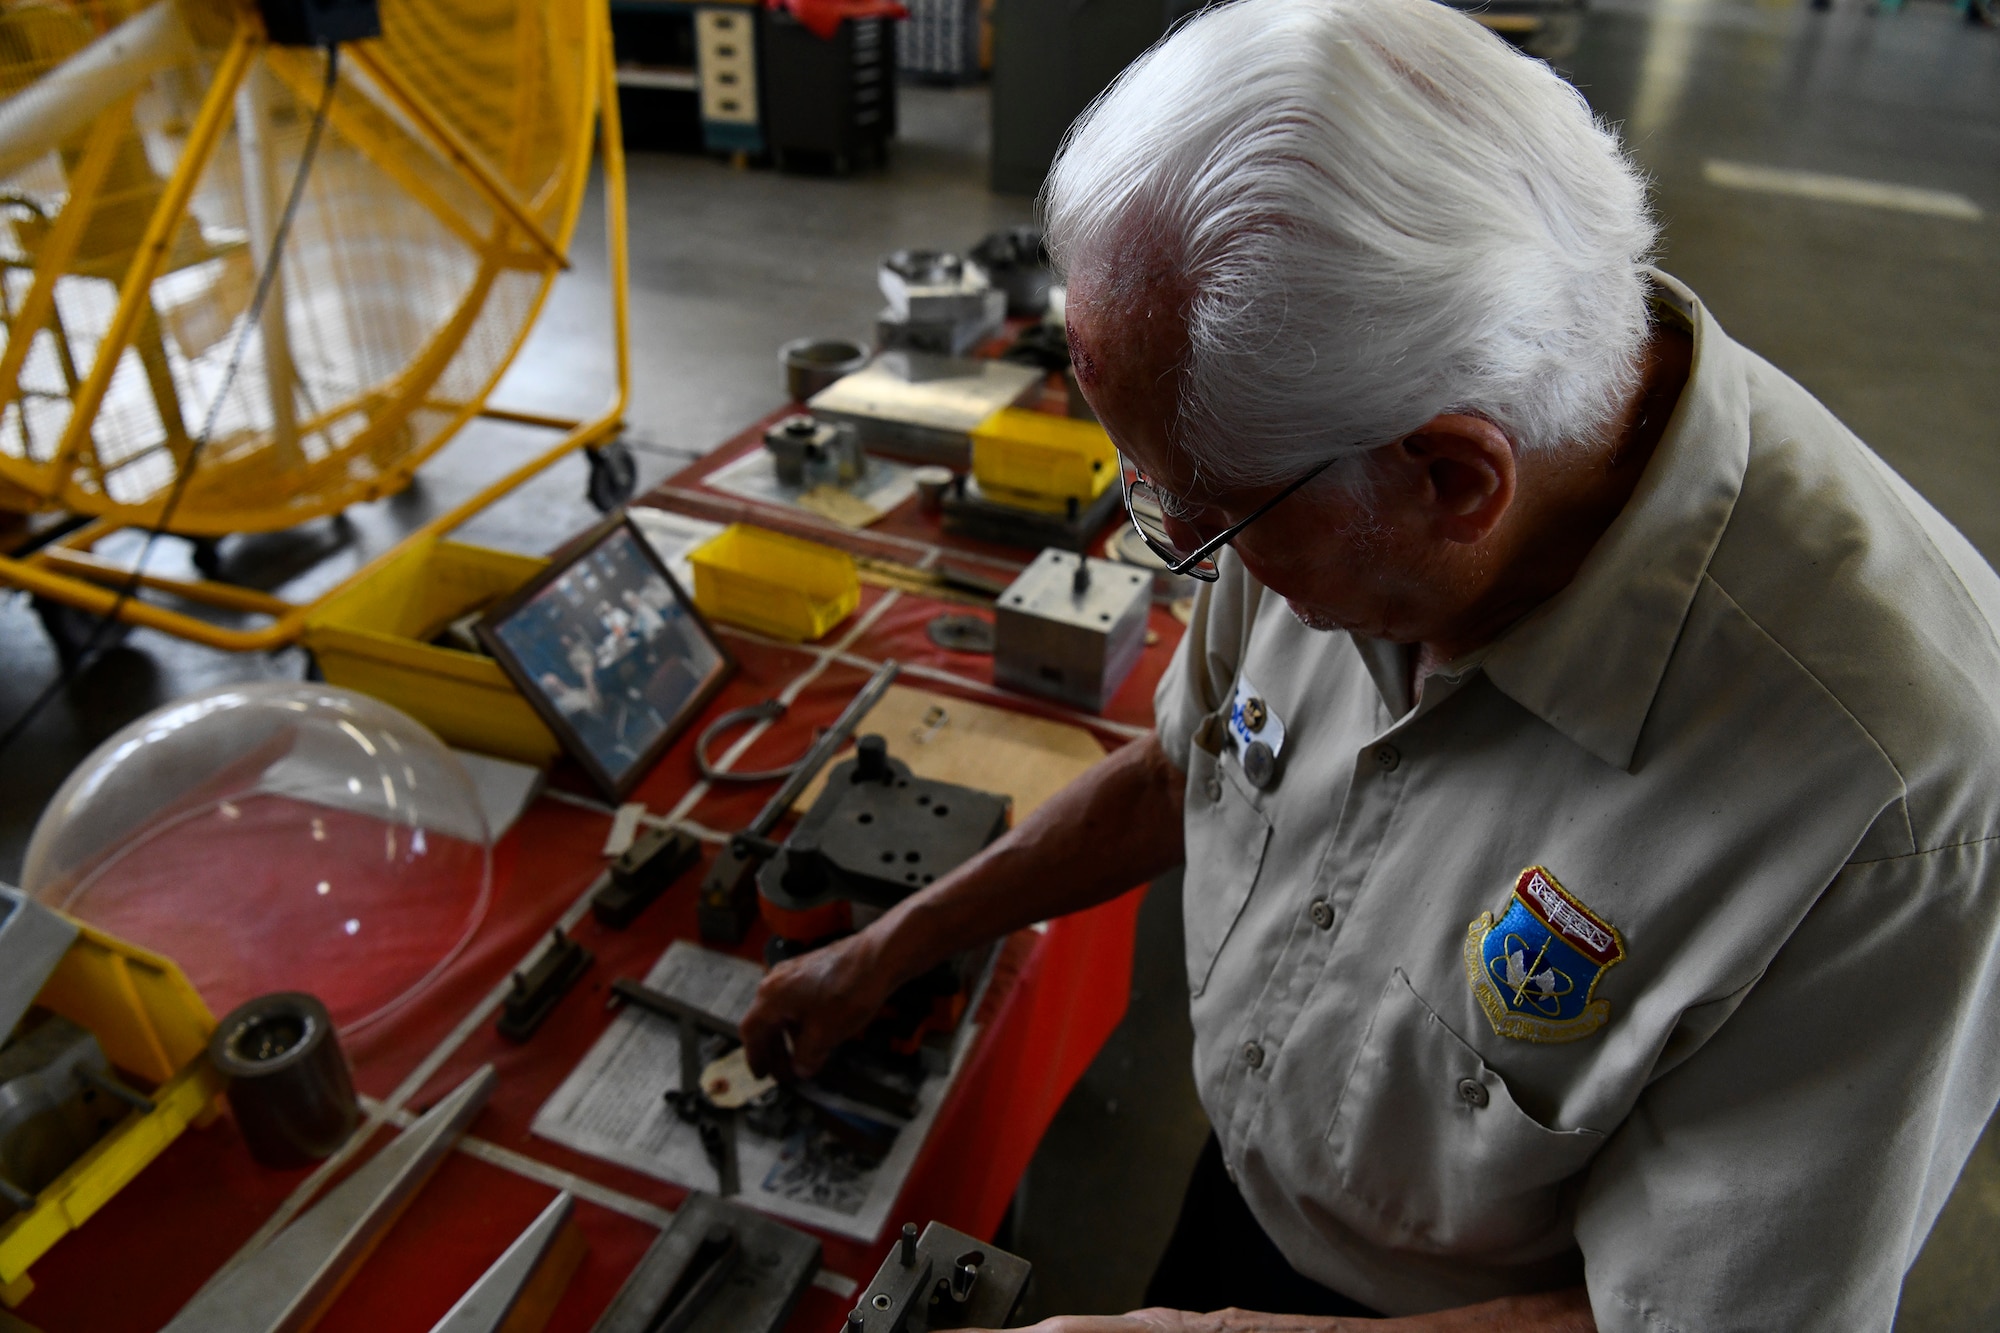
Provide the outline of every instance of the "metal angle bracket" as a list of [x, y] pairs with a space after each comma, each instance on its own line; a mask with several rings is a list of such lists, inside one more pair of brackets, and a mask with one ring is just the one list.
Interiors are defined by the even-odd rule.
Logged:
[[430, 1333], [537, 1333], [545, 1326], [557, 1299], [580, 1263], [586, 1248], [579, 1230], [570, 1222], [574, 1199], [567, 1191], [560, 1193], [432, 1329]]
[[491, 1065], [482, 1067], [258, 1251], [195, 1296], [161, 1333], [300, 1333], [318, 1320], [374, 1245], [381, 1239], [486, 1102], [497, 1080]]

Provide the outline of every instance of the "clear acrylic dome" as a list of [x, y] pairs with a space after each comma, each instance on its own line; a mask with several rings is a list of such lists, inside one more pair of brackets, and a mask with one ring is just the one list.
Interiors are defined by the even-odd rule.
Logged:
[[342, 1032], [357, 1031], [413, 997], [458, 956], [485, 915], [491, 888], [490, 835], [476, 788], [459, 760], [424, 726], [390, 706], [351, 691], [313, 683], [262, 683], [216, 688], [161, 708], [112, 735], [70, 775], [36, 825], [27, 854], [23, 888], [40, 901], [177, 962], [217, 1015], [267, 991], [306, 990], [323, 1000]]

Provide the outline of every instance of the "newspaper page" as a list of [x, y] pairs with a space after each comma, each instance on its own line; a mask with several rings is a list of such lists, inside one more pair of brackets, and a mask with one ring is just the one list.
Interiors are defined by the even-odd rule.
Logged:
[[[679, 1088], [680, 1040], [678, 1024], [628, 1005], [538, 1113], [531, 1128], [540, 1137], [681, 1186], [714, 1192], [717, 1172], [703, 1149], [696, 1127], [682, 1120], [664, 1101], [666, 1091]], [[736, 1201], [777, 1217], [869, 1242], [879, 1235], [974, 1037], [973, 1015], [991, 969], [989, 963], [955, 1036], [947, 1072], [912, 1081], [917, 1114], [901, 1124], [883, 1111], [827, 1097], [852, 1120], [895, 1130], [894, 1144], [880, 1162], [865, 1163], [822, 1130], [807, 1125], [776, 1139], [754, 1129], [747, 1113], [737, 1116], [737, 1151], [742, 1192]], [[732, 1020], [741, 1020], [763, 972], [755, 963], [676, 940], [647, 974], [645, 985]]]

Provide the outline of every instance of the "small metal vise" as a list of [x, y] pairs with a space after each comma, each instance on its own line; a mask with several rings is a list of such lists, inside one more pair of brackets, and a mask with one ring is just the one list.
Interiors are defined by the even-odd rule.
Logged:
[[767, 430], [763, 440], [773, 459], [776, 474], [782, 484], [809, 489], [822, 485], [849, 486], [863, 477], [866, 464], [856, 428], [852, 424], [824, 421], [807, 414], [794, 414], [781, 420]]

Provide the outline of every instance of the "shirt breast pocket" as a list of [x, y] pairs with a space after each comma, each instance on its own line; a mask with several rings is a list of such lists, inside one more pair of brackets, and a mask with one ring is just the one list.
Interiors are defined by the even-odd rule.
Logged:
[[1215, 755], [1192, 746], [1188, 777], [1185, 835], [1186, 862], [1183, 893], [1187, 969], [1191, 996], [1203, 994], [1218, 955], [1251, 896], [1263, 864], [1271, 832], [1270, 821], [1239, 788]]
[[1602, 1146], [1605, 1135], [1592, 1129], [1556, 1130], [1545, 1127], [1517, 1105], [1503, 1078], [1435, 1014], [1398, 968], [1387, 983], [1351, 1074], [1337, 1104], [1327, 1135], [1334, 1171], [1346, 1194], [1334, 1204], [1350, 1224], [1388, 1246], [1501, 1261], [1542, 1257], [1521, 1248], [1546, 1243], [1574, 1192], [1565, 1188]]

